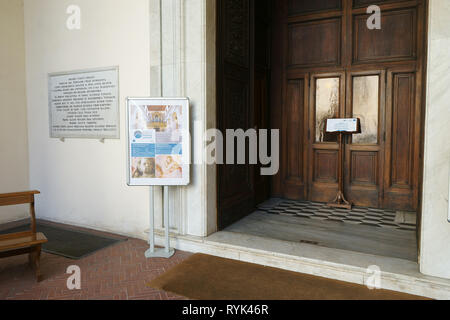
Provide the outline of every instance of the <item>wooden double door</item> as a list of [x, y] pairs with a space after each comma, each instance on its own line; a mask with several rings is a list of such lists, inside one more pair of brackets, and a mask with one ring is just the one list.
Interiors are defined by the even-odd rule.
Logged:
[[[325, 0], [319, 1], [283, 0], [274, 2], [274, 32], [272, 70], [272, 98], [271, 103], [272, 127], [282, 129], [281, 171], [273, 180], [273, 194], [291, 199], [328, 202], [336, 196], [338, 185], [338, 145], [336, 136], [326, 133], [325, 126], [326, 118], [361, 118], [362, 134], [345, 138], [344, 181], [346, 197], [357, 205], [400, 210], [417, 210], [419, 202], [423, 106], [423, 84], [426, 1]], [[377, 4], [381, 9], [381, 29], [368, 29], [366, 12], [368, 4]]]
[[[280, 149], [280, 172], [272, 178], [260, 176], [259, 166], [245, 165], [221, 165], [217, 167], [218, 227], [222, 229], [253, 211], [256, 205], [271, 196], [300, 200], [327, 202], [333, 199], [338, 189], [338, 146], [336, 137], [325, 132], [325, 120], [329, 118], [358, 117], [362, 122], [362, 134], [345, 139], [345, 189], [347, 197], [357, 205], [400, 210], [417, 210], [420, 201], [421, 157], [423, 134], [423, 112], [427, 0], [217, 0], [217, 124], [222, 133], [229, 129], [279, 129], [281, 134]], [[370, 5], [378, 5], [381, 10], [381, 29], [368, 29], [366, 9]]]

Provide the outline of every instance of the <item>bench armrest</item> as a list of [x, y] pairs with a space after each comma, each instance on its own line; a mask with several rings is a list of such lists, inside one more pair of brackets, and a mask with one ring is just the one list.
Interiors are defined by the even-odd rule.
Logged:
[[7, 206], [25, 204], [30, 204], [31, 226], [31, 232], [35, 234], [36, 232], [36, 223], [34, 203], [35, 203], [34, 197], [36, 194], [40, 194], [40, 191], [35, 190], [33, 191], [20, 192], [14, 193], [0, 194], [0, 206]]
[[40, 191], [34, 190], [35, 191], [30, 191], [20, 192], [12, 193], [0, 194], [0, 199], [5, 198], [11, 198], [24, 196], [31, 195], [40, 194]]

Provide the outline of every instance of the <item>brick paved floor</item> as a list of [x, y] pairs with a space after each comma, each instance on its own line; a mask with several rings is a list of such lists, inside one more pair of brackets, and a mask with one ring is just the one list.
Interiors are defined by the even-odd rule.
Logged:
[[[107, 248], [80, 260], [72, 260], [42, 252], [41, 269], [44, 280], [38, 284], [35, 280], [34, 273], [28, 265], [28, 259], [27, 255], [0, 259], [0, 300], [68, 300], [72, 299], [85, 300], [89, 299], [96, 300], [114, 299], [145, 300], [158, 300], [185, 299], [169, 293], [150, 288], [146, 285], [152, 280], [189, 257], [192, 254], [178, 251], [170, 260], [160, 259], [149, 260], [144, 257], [144, 253], [148, 248], [148, 244], [144, 241], [132, 239], [114, 246]], [[70, 275], [66, 274], [67, 266], [76, 265], [81, 268], [81, 290], [68, 291], [66, 283]]]

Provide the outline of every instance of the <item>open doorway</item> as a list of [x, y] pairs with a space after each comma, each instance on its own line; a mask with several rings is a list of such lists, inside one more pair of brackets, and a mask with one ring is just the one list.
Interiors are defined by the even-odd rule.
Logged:
[[[218, 47], [217, 66], [218, 128], [223, 131], [227, 129], [279, 129], [281, 134], [280, 147], [280, 172], [274, 177], [264, 177], [259, 174], [259, 167], [250, 165], [218, 166], [218, 227], [222, 230], [259, 209], [260, 213], [284, 215], [286, 225], [295, 226], [298, 222], [296, 240], [320, 244], [334, 241], [315, 237], [304, 239], [301, 229], [313, 229], [317, 221], [339, 223], [350, 223], [353, 227], [345, 231], [338, 229], [332, 232], [349, 232], [353, 238], [355, 232], [363, 238], [371, 230], [362, 230], [371, 226], [412, 233], [400, 238], [416, 252], [407, 254], [410, 260], [417, 256], [416, 226], [420, 221], [420, 203], [424, 105], [424, 84], [426, 48], [426, 19], [427, 1], [303, 0], [219, 0], [218, 5]], [[323, 204], [332, 200], [338, 191], [338, 145], [336, 137], [325, 132], [325, 120], [331, 118], [361, 118], [362, 134], [347, 138], [345, 142], [344, 170], [345, 194], [356, 206], [355, 212], [325, 209]], [[381, 9], [380, 29], [369, 29], [367, 9], [369, 5], [376, 5]], [[288, 215], [313, 220], [313, 224], [286, 219]], [[398, 235], [376, 234], [372, 240], [392, 237], [393, 243]], [[273, 216], [256, 216], [254, 220], [273, 220]], [[292, 232], [281, 228], [277, 233], [286, 234]], [[250, 220], [242, 222], [239, 228], [250, 224]], [[263, 229], [272, 229], [268, 223]]]

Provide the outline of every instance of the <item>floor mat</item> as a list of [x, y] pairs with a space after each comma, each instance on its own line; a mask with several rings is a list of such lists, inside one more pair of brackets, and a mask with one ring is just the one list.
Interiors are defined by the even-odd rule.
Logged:
[[384, 290], [370, 290], [364, 286], [302, 274], [264, 266], [200, 254], [196, 254], [148, 284], [150, 287], [183, 296], [191, 299], [206, 300], [421, 300], [425, 298]]
[[[48, 253], [59, 255], [68, 258], [77, 260], [89, 255], [97, 251], [126, 240], [125, 238], [121, 239], [117, 238], [111, 238], [94, 234], [87, 231], [77, 231], [66, 228], [53, 226], [41, 223], [37, 223], [37, 232], [41, 232], [44, 233], [49, 242], [43, 245], [42, 250]], [[1, 231], [0, 234], [6, 234], [31, 230], [29, 225], [21, 226]]]

